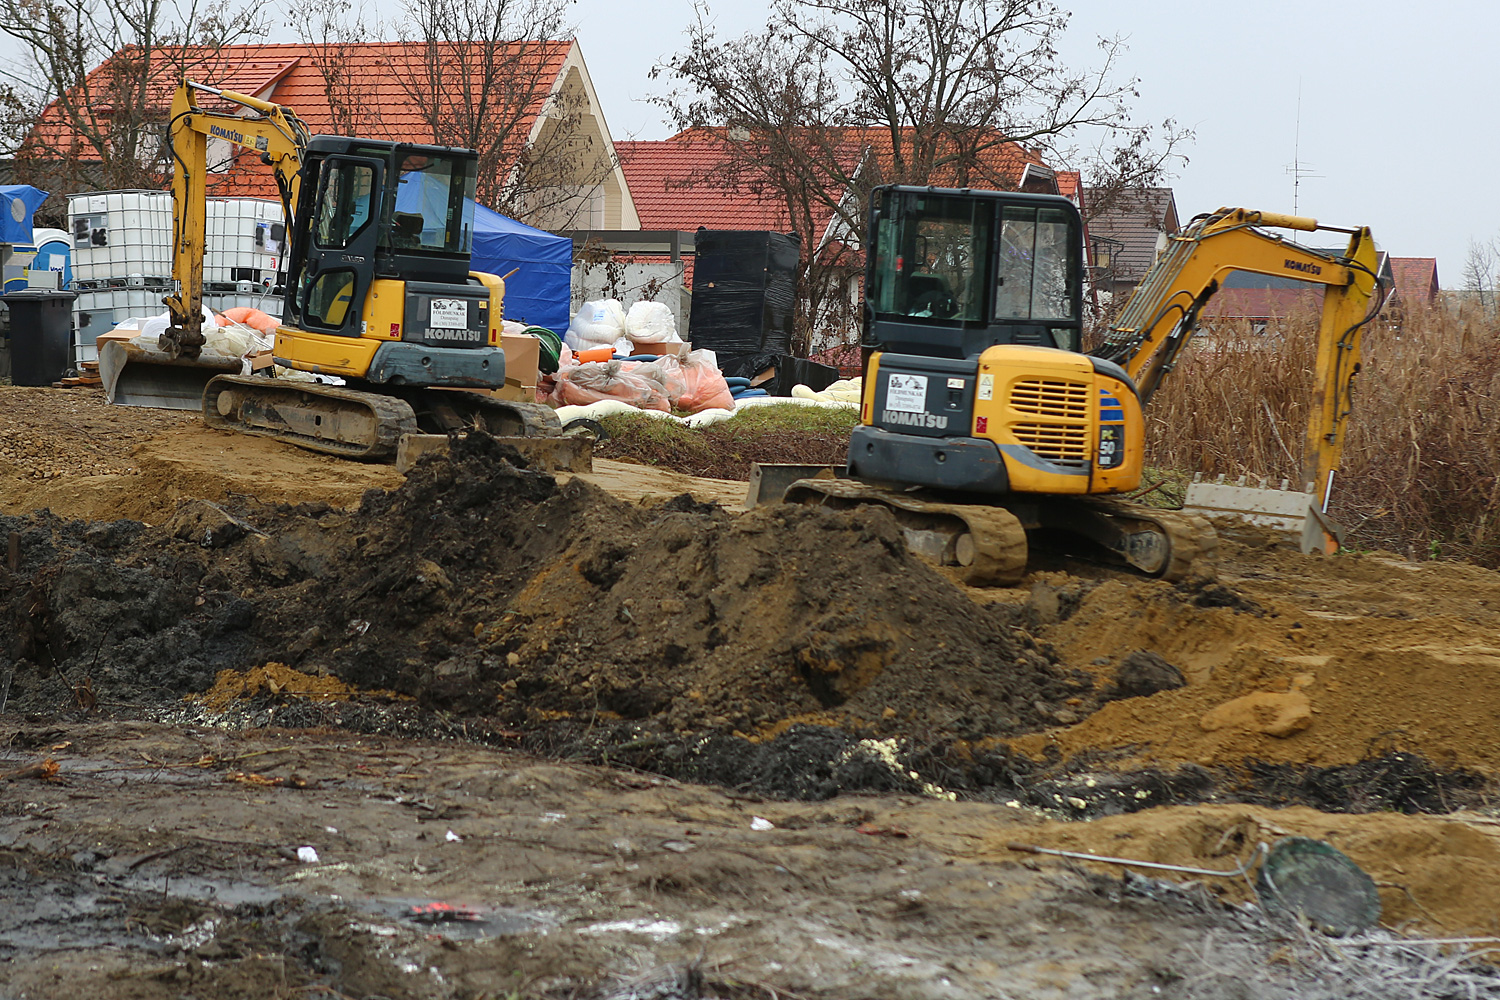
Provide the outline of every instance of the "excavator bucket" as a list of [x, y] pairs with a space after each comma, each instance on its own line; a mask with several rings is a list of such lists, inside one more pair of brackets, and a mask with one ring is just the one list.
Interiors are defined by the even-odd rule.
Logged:
[[1204, 482], [1200, 473], [1189, 485], [1182, 510], [1208, 517], [1235, 517], [1248, 523], [1271, 527], [1297, 535], [1303, 554], [1317, 551], [1331, 554], [1338, 551], [1344, 536], [1344, 529], [1329, 518], [1321, 508], [1312, 483], [1303, 491], [1289, 490], [1289, 481], [1283, 479], [1279, 489], [1270, 487], [1263, 478], [1258, 486], [1248, 485], [1248, 477], [1241, 477], [1234, 483], [1227, 483], [1221, 474], [1215, 482]]
[[240, 374], [242, 365], [240, 358], [202, 352], [197, 358], [173, 358], [165, 352], [145, 348], [133, 342], [108, 342], [99, 351], [99, 372], [108, 401], [115, 404], [198, 411], [202, 408], [205, 388], [211, 379], [221, 374]]

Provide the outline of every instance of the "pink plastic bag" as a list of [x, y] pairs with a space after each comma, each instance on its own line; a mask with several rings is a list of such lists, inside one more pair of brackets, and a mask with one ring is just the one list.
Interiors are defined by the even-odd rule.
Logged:
[[561, 369], [555, 374], [555, 385], [549, 398], [551, 402], [563, 405], [584, 405], [604, 399], [617, 399], [639, 408], [669, 412], [671, 408], [667, 388], [657, 366], [616, 361], [584, 363]]
[[668, 371], [683, 387], [672, 400], [673, 406], [691, 413], [696, 413], [708, 409], [734, 409], [734, 400], [726, 380], [717, 366], [714, 352], [707, 350], [697, 350], [689, 353], [685, 358], [663, 357], [656, 364]]

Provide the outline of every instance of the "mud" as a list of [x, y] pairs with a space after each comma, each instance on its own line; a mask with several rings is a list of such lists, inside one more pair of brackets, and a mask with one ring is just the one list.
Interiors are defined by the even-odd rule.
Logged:
[[[1224, 526], [1218, 577], [1173, 586], [1083, 564], [1056, 564], [1013, 589], [973, 591], [912, 557], [880, 511], [733, 510], [738, 488], [619, 465], [595, 480], [533, 473], [515, 454], [478, 439], [406, 477], [171, 422], [121, 433], [108, 470], [0, 474], [0, 830], [4, 890], [24, 905], [0, 933], [0, 997], [16, 996], [627, 996], [627, 984], [673, 996], [1304, 996], [1358, 995], [1350, 954], [1381, 970], [1389, 945], [1333, 954], [1261, 916], [1239, 884], [1180, 887], [1008, 852], [1009, 841], [1222, 868], [1281, 835], [1326, 838], [1378, 878], [1389, 927], [1445, 936], [1495, 936], [1500, 882], [1494, 799], [1500, 741], [1500, 575], [1460, 563], [1411, 563], [1382, 552], [1304, 558], [1278, 535]], [[431, 901], [459, 905], [463, 919], [441, 919], [411, 914]], [[80, 441], [59, 436], [48, 454], [77, 454]], [[296, 861], [299, 845], [318, 849], [316, 866]], [[59, 502], [37, 512], [38, 488]]]
[[[1453, 931], [1476, 927], [1482, 892], [1440, 893], [1445, 881], [1489, 871], [1497, 851], [1485, 828], [1461, 819], [1404, 816], [1399, 828], [1372, 818], [1222, 806], [1064, 825], [1012, 807], [889, 794], [817, 804], [775, 801], [623, 771], [542, 761], [512, 752], [342, 733], [93, 722], [69, 725], [64, 747], [51, 725], [7, 723], [0, 741], [37, 747], [61, 764], [57, 781], [0, 781], [0, 878], [8, 903], [0, 922], [0, 995], [11, 997], [214, 997], [563, 998], [936, 997], [1319, 998], [1424, 994], [1380, 990], [1398, 939], [1386, 932], [1328, 948], [1292, 926], [1271, 921], [1232, 884], [1194, 887], [1049, 861], [1018, 863], [1011, 841], [1098, 848], [1225, 865], [1247, 841], [1291, 830], [1332, 838], [1372, 870], [1400, 881], [1382, 897]], [[1430, 950], [1422, 972], [1434, 990], [1495, 983], [1486, 969]], [[37, 757], [11, 750], [0, 767]]]

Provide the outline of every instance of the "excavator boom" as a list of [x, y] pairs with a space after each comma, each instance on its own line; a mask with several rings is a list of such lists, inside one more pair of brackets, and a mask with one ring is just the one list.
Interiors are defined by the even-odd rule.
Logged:
[[[1097, 356], [1120, 363], [1135, 382], [1143, 404], [1151, 399], [1197, 329], [1199, 313], [1232, 271], [1244, 271], [1325, 286], [1318, 338], [1314, 390], [1302, 456], [1302, 479], [1324, 493], [1341, 456], [1355, 377], [1360, 369], [1361, 331], [1379, 309], [1369, 307], [1379, 285], [1377, 253], [1369, 228], [1347, 229], [1321, 225], [1312, 218], [1225, 208], [1194, 220], [1182, 234], [1172, 237], [1107, 333]], [[1349, 234], [1348, 246], [1342, 255], [1306, 248], [1264, 231], [1262, 227], [1277, 227], [1309, 232], [1323, 230]]]

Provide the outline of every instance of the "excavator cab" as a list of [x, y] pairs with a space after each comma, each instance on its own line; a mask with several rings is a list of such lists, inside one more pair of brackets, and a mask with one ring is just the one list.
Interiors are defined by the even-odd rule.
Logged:
[[959, 358], [974, 357], [990, 346], [1013, 343], [1078, 351], [1081, 329], [1082, 223], [1075, 205], [1063, 198], [1043, 195], [888, 186], [875, 192], [870, 217], [874, 253], [867, 258], [866, 341], [888, 351]]
[[1140, 463], [1127, 461], [1126, 439], [1133, 436], [1139, 452], [1140, 408], [1129, 380], [1119, 366], [1079, 354], [1082, 323], [1082, 222], [1076, 207], [1065, 198], [1033, 194], [893, 186], [877, 189], [872, 200], [866, 279], [865, 340], [877, 349], [870, 359], [861, 426], [855, 430], [848, 466], [850, 476], [972, 494], [1041, 493], [1068, 494], [1119, 492], [1137, 486]]

